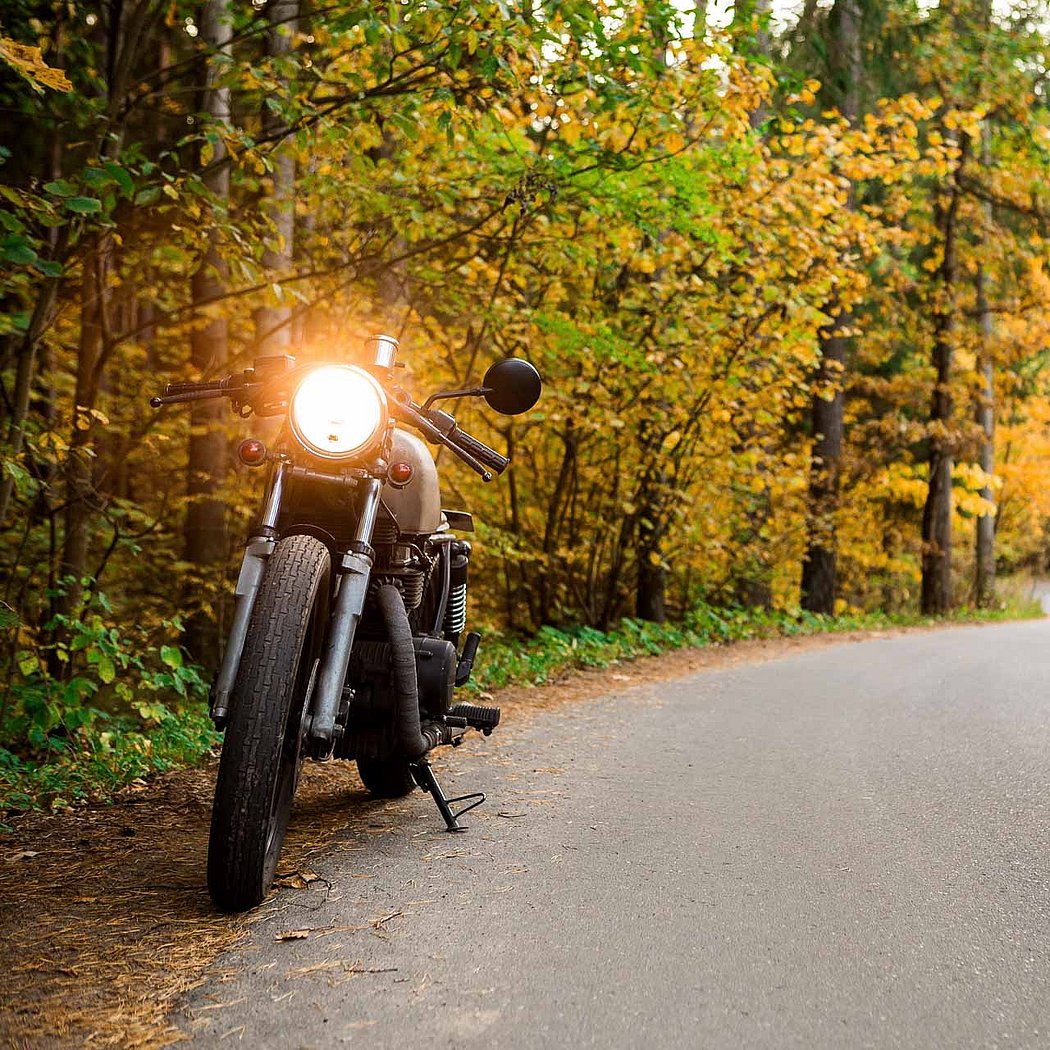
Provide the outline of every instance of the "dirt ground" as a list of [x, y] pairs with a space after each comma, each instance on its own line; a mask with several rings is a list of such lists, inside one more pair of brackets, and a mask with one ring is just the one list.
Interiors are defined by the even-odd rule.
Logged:
[[[171, 774], [124, 792], [112, 805], [85, 807], [56, 815], [30, 814], [16, 820], [13, 831], [0, 837], [0, 1044], [21, 1048], [109, 1047], [148, 1048], [166, 1046], [184, 1037], [166, 1021], [177, 998], [212, 975], [219, 954], [244, 938], [251, 923], [279, 903], [283, 888], [301, 887], [313, 878], [309, 859], [345, 830], [380, 833], [404, 803], [370, 801], [350, 762], [309, 766], [305, 771], [275, 893], [254, 915], [233, 918], [216, 913], [203, 886], [215, 761], [203, 767]], [[498, 736], [511, 743], [515, 728], [543, 711], [631, 686], [896, 632], [856, 633], [741, 643], [725, 647], [686, 650], [571, 675], [551, 685], [504, 689], [494, 699], [505, 713]]]

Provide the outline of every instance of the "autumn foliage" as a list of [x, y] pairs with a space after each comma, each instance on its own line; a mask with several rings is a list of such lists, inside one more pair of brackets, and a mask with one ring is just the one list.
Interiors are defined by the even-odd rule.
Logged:
[[[547, 387], [536, 410], [511, 422], [464, 403], [463, 426], [514, 457], [509, 476], [490, 487], [442, 456], [446, 505], [469, 507], [480, 522], [472, 590], [474, 618], [508, 630], [682, 616], [699, 602], [797, 608], [804, 560], [814, 544], [834, 553], [834, 609], [910, 609], [933, 593], [932, 612], [993, 594], [973, 591], [976, 523], [994, 523], [995, 568], [1042, 567], [1049, 508], [1046, 184], [1050, 147], [1037, 10], [996, 18], [980, 3], [807, 5], [809, 22], [770, 33], [746, 11], [723, 31], [666, 2], [331, 5], [130, 2], [115, 8], [7, 4], [0, 47], [0, 181], [2, 456], [3, 667], [17, 683], [85, 681], [76, 700], [108, 687], [130, 654], [98, 633], [143, 630], [155, 687], [186, 688], [171, 655], [179, 614], [195, 656], [209, 660], [228, 614], [228, 578], [258, 495], [259, 477], [232, 464], [229, 447], [261, 426], [201, 410], [152, 412], [145, 398], [169, 382], [245, 367], [262, 350], [309, 359], [352, 359], [370, 332], [397, 335], [416, 396], [476, 381], [495, 358], [520, 354], [538, 365]], [[843, 442], [833, 465], [814, 458], [814, 399], [840, 405]], [[28, 724], [17, 704], [4, 709], [15, 730]], [[931, 473], [948, 485], [932, 498]]]

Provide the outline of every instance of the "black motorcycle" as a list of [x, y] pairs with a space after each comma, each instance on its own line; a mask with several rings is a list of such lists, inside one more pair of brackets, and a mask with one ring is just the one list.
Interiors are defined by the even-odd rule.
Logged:
[[208, 887], [217, 907], [230, 912], [252, 908], [265, 898], [274, 877], [303, 760], [356, 759], [362, 781], [373, 795], [385, 798], [404, 796], [416, 785], [432, 795], [449, 831], [463, 830], [458, 818], [485, 800], [481, 793], [446, 799], [426, 757], [437, 745], [456, 745], [470, 727], [488, 734], [499, 724], [499, 708], [452, 702], [454, 689], [468, 681], [480, 640], [478, 633], [464, 634], [470, 544], [454, 534], [474, 530], [470, 513], [442, 508], [436, 465], [425, 443], [405, 426], [446, 447], [488, 481], [508, 467], [509, 459], [459, 429], [452, 415], [431, 406], [440, 399], [481, 396], [500, 414], [522, 414], [538, 401], [542, 381], [532, 364], [511, 358], [492, 365], [478, 388], [438, 393], [419, 406], [395, 382], [398, 340], [383, 335], [369, 340], [369, 365], [315, 364], [299, 366], [288, 356], [258, 358], [253, 367], [216, 381], [169, 384], [153, 406], [227, 396], [238, 415], [286, 416], [285, 426], [271, 449], [256, 438], [241, 442], [238, 458], [248, 466], [271, 466], [260, 518], [246, 545], [236, 589], [232, 628], [211, 693], [211, 718], [225, 733], [217, 781], [208, 855]]

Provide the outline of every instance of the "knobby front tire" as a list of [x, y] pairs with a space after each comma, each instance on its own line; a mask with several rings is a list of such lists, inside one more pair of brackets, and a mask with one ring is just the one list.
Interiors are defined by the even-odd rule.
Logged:
[[303, 756], [302, 732], [306, 698], [320, 653], [327, 618], [331, 561], [327, 547], [314, 537], [297, 535], [280, 540], [270, 557], [253, 610], [238, 673], [230, 701], [230, 711], [221, 755], [212, 818], [208, 859], [208, 888], [214, 902], [222, 911], [235, 912], [252, 908], [264, 899], [273, 880], [286, 831]]

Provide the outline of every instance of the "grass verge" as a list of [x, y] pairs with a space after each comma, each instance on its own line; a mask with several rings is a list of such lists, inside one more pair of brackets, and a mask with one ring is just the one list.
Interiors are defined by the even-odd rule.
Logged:
[[[946, 619], [877, 613], [827, 617], [805, 612], [782, 612], [737, 608], [696, 607], [682, 622], [659, 624], [626, 618], [608, 632], [588, 627], [565, 629], [546, 627], [527, 640], [489, 633], [467, 691], [476, 694], [514, 685], [546, 684], [578, 668], [597, 668], [678, 649], [719, 645], [740, 641], [878, 629], [1038, 618], [1044, 615], [1038, 601], [1019, 597], [994, 610], [963, 609]], [[121, 789], [151, 775], [197, 764], [212, 752], [218, 740], [203, 705], [186, 703], [176, 712], [166, 710], [151, 729], [139, 722], [109, 722], [104, 731], [82, 734], [79, 743], [35, 761], [0, 748], [0, 815], [44, 809], [59, 810], [83, 800], [106, 801]]]
[[586, 626], [563, 630], [545, 626], [529, 641], [489, 634], [482, 648], [482, 658], [468, 689], [488, 691], [511, 685], [543, 684], [575, 669], [604, 667], [615, 663], [684, 648], [698, 648], [741, 641], [905, 627], [930, 627], [952, 623], [976, 623], [1041, 618], [1044, 614], [1038, 601], [1021, 597], [994, 610], [961, 609], [948, 617], [925, 617], [913, 614], [866, 613], [828, 617], [803, 611], [781, 612], [757, 609], [697, 607], [680, 623], [657, 624], [628, 618], [606, 633]]

